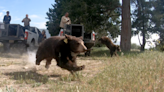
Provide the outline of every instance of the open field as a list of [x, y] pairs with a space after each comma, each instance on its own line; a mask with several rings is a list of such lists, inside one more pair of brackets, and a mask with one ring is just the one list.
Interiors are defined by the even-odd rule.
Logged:
[[93, 52], [92, 52], [90, 57], [85, 57], [82, 55], [77, 58], [78, 65], [86, 65], [84, 70], [77, 73], [77, 75], [73, 76], [66, 70], [64, 70], [56, 66], [55, 60], [53, 60], [49, 70], [44, 69], [45, 61], [42, 62], [40, 66], [35, 66], [34, 61], [34, 54], [25, 54], [21, 56], [19, 54], [15, 54], [11, 53], [11, 54], [0, 53], [0, 92], [155, 92], [162, 92], [164, 89], [164, 53], [155, 51], [147, 51], [143, 53], [136, 51], [131, 52], [122, 54], [122, 56], [119, 52], [120, 57], [112, 57], [114, 58], [109, 57], [109, 51], [105, 48], [93, 48]]

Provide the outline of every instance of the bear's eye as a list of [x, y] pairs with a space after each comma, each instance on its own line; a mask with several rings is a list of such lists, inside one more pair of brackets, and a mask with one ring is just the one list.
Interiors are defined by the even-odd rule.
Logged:
[[75, 44], [79, 45], [81, 43], [78, 42]]

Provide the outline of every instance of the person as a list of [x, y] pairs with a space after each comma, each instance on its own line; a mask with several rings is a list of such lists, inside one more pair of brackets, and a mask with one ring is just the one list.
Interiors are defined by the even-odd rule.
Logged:
[[8, 25], [9, 25], [11, 20], [11, 16], [9, 15], [9, 11], [7, 11], [6, 14], [3, 19], [3, 23], [5, 24], [5, 29], [6, 29]]
[[21, 21], [25, 23], [24, 24], [25, 29], [28, 29], [30, 27], [30, 23], [31, 19], [29, 17], [28, 19], [28, 14], [26, 14], [26, 17]]
[[63, 29], [65, 24], [69, 24], [67, 25], [71, 24], [71, 21], [69, 17], [69, 13], [67, 11], [64, 16], [62, 16], [60, 24], [60, 28]]
[[46, 38], [46, 34], [44, 29], [42, 32], [42, 36], [43, 36], [42, 40], [45, 40]]

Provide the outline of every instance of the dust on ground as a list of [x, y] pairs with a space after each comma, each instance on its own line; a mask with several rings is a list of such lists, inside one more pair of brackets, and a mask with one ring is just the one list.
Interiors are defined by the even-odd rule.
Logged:
[[[42, 61], [40, 66], [36, 66], [35, 63], [35, 52], [30, 52], [25, 54], [6, 53], [0, 53], [0, 91], [2, 90], [6, 90], [6, 88], [12, 88], [16, 89], [16, 92], [50, 92], [52, 91], [48, 88], [52, 85], [47, 82], [48, 81], [61, 81], [61, 78], [67, 76], [72, 76], [68, 71], [60, 68], [61, 67], [56, 66], [56, 61], [52, 59], [52, 63], [49, 69], [48, 70], [44, 67], [45, 65], [45, 61]], [[101, 68], [105, 68], [103, 67], [105, 63], [101, 63], [104, 61], [98, 60], [94, 60], [90, 57], [83, 57], [83, 56], [77, 58], [77, 65], [85, 65], [85, 69], [81, 71], [81, 76], [86, 77], [87, 77], [86, 79], [92, 78], [96, 74], [99, 72], [100, 72]], [[42, 82], [42, 84], [36, 87], [35, 86], [36, 82]], [[72, 81], [69, 83], [73, 83], [77, 81]]]

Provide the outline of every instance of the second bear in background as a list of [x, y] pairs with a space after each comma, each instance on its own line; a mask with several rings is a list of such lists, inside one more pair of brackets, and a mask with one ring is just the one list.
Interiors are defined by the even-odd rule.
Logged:
[[121, 52], [121, 50], [119, 46], [112, 43], [114, 42], [110, 41], [112, 40], [107, 37], [105, 36], [102, 37], [98, 40], [103, 44], [104, 44], [110, 49], [110, 53], [111, 57], [112, 57], [114, 53], [116, 57], [117, 55], [117, 51]]

